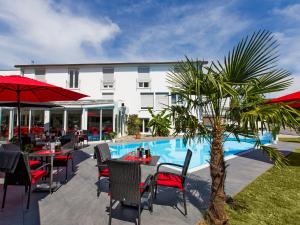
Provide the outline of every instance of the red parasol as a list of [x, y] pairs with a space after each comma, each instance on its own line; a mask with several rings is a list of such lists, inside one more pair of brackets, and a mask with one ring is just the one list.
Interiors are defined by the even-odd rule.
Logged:
[[21, 140], [20, 123], [20, 102], [39, 102], [60, 101], [77, 100], [88, 96], [86, 95], [69, 90], [56, 86], [29, 78], [21, 76], [15, 75], [11, 75], [9, 76], [0, 76], [0, 101], [13, 102], [17, 102], [18, 106], [18, 117], [19, 125], [18, 130], [19, 140]]

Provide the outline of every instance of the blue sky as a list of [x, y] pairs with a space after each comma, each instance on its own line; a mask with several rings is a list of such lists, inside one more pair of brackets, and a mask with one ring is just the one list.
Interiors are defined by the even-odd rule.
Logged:
[[229, 0], [215, 1], [193, 0], [189, 1], [177, 0], [147, 0], [143, 1], [123, 0], [39, 0], [1, 0], [0, 5], [0, 68], [11, 68], [14, 64], [30, 63], [32, 59], [37, 63], [59, 63], [129, 61], [167, 60], [181, 60], [185, 55], [189, 57], [208, 60], [220, 59], [244, 36], [260, 29], [266, 29], [272, 31], [280, 43], [280, 66], [291, 71], [295, 79], [294, 85], [287, 92], [297, 90], [300, 83], [300, 1], [278, 0]]

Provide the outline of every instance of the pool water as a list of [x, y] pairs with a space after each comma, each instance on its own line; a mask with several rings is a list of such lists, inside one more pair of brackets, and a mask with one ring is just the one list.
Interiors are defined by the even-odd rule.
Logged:
[[[112, 158], [117, 158], [129, 153], [129, 152], [134, 151], [139, 147], [150, 148], [152, 155], [159, 155], [160, 157], [159, 162], [167, 162], [179, 164], [183, 164], [185, 157], [187, 149], [191, 149], [193, 153], [189, 168], [190, 169], [196, 168], [208, 163], [210, 156], [210, 148], [209, 143], [205, 141], [201, 142], [195, 140], [185, 145], [182, 138], [177, 138], [175, 139], [167, 140], [145, 141], [147, 142], [131, 143], [110, 146], [112, 153]], [[250, 149], [254, 147], [255, 143], [254, 139], [245, 138], [241, 138], [239, 143], [235, 138], [231, 137], [225, 141], [224, 146], [224, 151], [225, 157], [235, 155], [239, 153]], [[272, 139], [271, 135], [265, 135], [260, 138], [263, 144], [270, 143]]]

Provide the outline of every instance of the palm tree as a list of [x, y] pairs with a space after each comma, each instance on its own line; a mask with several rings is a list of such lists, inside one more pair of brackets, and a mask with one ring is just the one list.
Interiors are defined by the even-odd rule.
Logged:
[[[269, 31], [260, 31], [255, 33], [250, 37], [243, 38], [224, 59], [224, 63], [214, 62], [208, 67], [203, 67], [201, 62], [187, 59], [181, 62], [168, 74], [168, 80], [172, 93], [177, 94], [185, 104], [170, 106], [170, 111], [175, 127], [175, 134], [183, 132], [185, 142], [195, 138], [201, 141], [205, 139], [209, 142], [211, 147], [210, 156], [211, 194], [209, 207], [207, 211], [207, 222], [214, 225], [229, 224], [228, 218], [225, 211], [225, 197], [224, 186], [227, 166], [224, 157], [223, 145], [228, 135], [234, 135], [238, 141], [240, 136], [253, 137], [256, 141], [256, 147], [267, 153], [278, 167], [285, 165], [286, 161], [284, 157], [276, 148], [262, 145], [258, 135], [265, 130], [273, 131], [283, 127], [295, 128], [300, 125], [295, 118], [299, 116], [299, 112], [283, 103], [273, 104], [267, 104], [265, 97], [268, 94], [286, 89], [292, 82], [289, 71], [275, 68], [278, 59], [277, 42]], [[203, 121], [203, 115], [209, 123], [209, 127]]]

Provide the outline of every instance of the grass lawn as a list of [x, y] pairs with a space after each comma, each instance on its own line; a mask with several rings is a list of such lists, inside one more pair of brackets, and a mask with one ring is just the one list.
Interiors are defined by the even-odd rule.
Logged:
[[300, 143], [300, 137], [282, 137], [278, 139], [280, 140], [278, 141], [289, 142], [293, 142]]
[[300, 148], [291, 153], [288, 157], [290, 165], [282, 169], [272, 168], [254, 181], [234, 197], [234, 203], [227, 205], [226, 209], [227, 211], [232, 225], [260, 225], [264, 224], [273, 225], [300, 225]]

